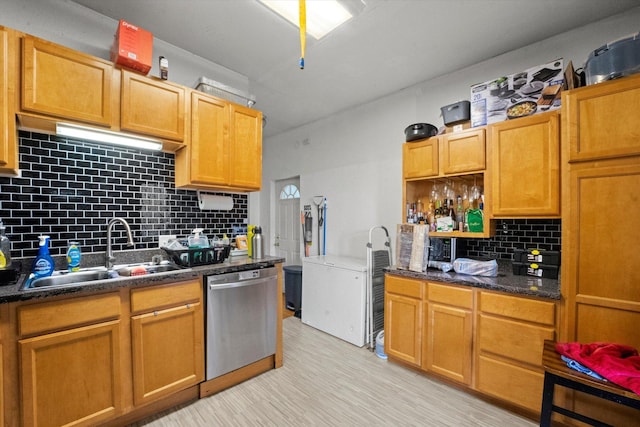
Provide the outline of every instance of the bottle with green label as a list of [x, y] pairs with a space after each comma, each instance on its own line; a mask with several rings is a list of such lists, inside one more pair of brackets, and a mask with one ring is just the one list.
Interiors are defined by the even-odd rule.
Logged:
[[67, 256], [68, 272], [75, 272], [80, 270], [81, 253], [79, 243], [76, 241], [70, 241], [67, 252]]
[[1, 219], [0, 222], [0, 269], [8, 268], [11, 264], [11, 243], [9, 239], [5, 233], [5, 227]]

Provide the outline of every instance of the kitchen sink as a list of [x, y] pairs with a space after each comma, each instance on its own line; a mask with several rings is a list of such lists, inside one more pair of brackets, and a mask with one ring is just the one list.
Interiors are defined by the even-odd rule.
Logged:
[[23, 289], [48, 287], [55, 286], [68, 285], [83, 282], [106, 279], [110, 277], [106, 270], [101, 270], [95, 271], [91, 271], [85, 271], [70, 273], [52, 275], [52, 276], [30, 280], [28, 279], [23, 286]]
[[182, 270], [189, 270], [174, 264], [153, 264], [149, 263], [145, 264], [136, 263], [132, 264], [116, 266], [113, 270], [109, 271], [104, 267], [97, 269], [89, 269], [71, 273], [64, 271], [56, 272], [51, 276], [37, 279], [29, 278], [24, 282], [20, 289], [24, 290], [62, 287], [76, 285], [99, 280], [112, 280], [134, 276], [152, 275], [160, 273]]

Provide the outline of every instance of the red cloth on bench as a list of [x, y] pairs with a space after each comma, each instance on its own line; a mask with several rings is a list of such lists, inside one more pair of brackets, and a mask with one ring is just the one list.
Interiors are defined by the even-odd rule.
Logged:
[[557, 352], [568, 357], [589, 368], [615, 384], [640, 394], [640, 356], [637, 350], [633, 347], [621, 344], [598, 342], [583, 344], [577, 342], [559, 343], [555, 344]]

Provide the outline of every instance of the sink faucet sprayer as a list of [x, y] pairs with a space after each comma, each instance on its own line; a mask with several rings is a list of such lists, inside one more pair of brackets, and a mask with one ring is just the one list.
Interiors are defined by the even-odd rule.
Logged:
[[112, 219], [108, 222], [107, 229], [107, 236], [106, 255], [105, 266], [109, 271], [113, 268], [115, 261], [111, 245], [112, 241], [111, 233], [113, 227], [116, 222], [120, 222], [124, 226], [126, 230], [128, 239], [127, 246], [134, 246], [133, 238], [130, 227], [126, 220], [117, 217]]

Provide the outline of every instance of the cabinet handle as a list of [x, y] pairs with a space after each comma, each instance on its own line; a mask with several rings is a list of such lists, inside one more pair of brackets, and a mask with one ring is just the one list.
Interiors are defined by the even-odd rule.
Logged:
[[188, 302], [186, 305], [187, 310], [188, 309], [192, 308], [191, 307], [191, 306]]
[[158, 311], [155, 311], [153, 312], [154, 316], [158, 316]]

